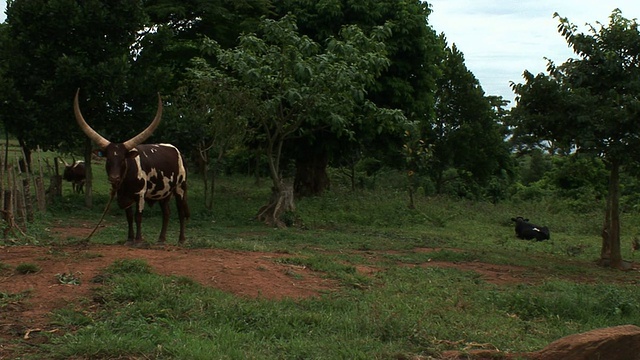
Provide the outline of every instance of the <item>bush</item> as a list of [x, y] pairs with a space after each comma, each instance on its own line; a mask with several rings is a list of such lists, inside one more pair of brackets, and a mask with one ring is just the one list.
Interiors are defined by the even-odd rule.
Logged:
[[41, 270], [39, 266], [35, 264], [31, 263], [22, 263], [17, 266], [16, 267], [16, 273], [21, 274], [25, 274], [36, 273], [40, 271]]

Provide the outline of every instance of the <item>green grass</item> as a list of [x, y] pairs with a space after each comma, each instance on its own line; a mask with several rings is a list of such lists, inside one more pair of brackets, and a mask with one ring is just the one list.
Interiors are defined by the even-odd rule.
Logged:
[[[54, 314], [54, 324], [65, 331], [49, 335], [49, 343], [39, 347], [33, 358], [69, 359], [134, 358], [173, 359], [392, 359], [435, 356], [447, 349], [461, 350], [471, 344], [488, 344], [503, 351], [521, 352], [537, 350], [560, 337], [601, 327], [623, 324], [640, 325], [640, 292], [636, 273], [599, 268], [593, 263], [599, 257], [602, 208], [594, 207], [593, 212], [575, 214], [555, 201], [521, 204], [512, 203], [490, 204], [439, 198], [416, 197], [416, 210], [408, 210], [406, 193], [391, 187], [370, 191], [349, 192], [338, 186], [323, 196], [298, 200], [296, 218], [304, 226], [277, 230], [251, 219], [269, 197], [269, 183], [256, 187], [251, 178], [220, 177], [212, 211], [202, 205], [202, 184], [192, 175], [189, 198], [193, 216], [188, 226], [188, 248], [218, 248], [248, 251], [271, 251], [286, 255], [273, 261], [310, 268], [339, 283], [341, 288], [318, 297], [295, 301], [242, 298], [200, 285], [187, 278], [160, 276], [143, 260], [118, 260], [91, 281], [102, 285], [84, 305], [61, 309]], [[48, 222], [97, 222], [108, 199], [106, 185], [96, 185], [95, 207], [89, 211], [83, 208], [81, 197], [67, 197], [54, 214], [43, 215], [38, 226], [46, 228]], [[538, 280], [497, 285], [485, 281], [478, 273], [466, 270], [422, 265], [438, 261], [453, 263], [484, 263], [517, 266]], [[124, 214], [114, 204], [104, 220], [110, 225], [95, 234], [91, 242], [114, 245], [124, 240], [126, 233]], [[534, 242], [515, 239], [511, 217], [521, 215], [551, 228], [551, 241]], [[640, 225], [638, 213], [622, 214], [623, 258], [635, 260], [629, 244]], [[145, 210], [143, 230], [148, 240], [154, 242], [160, 227], [160, 208], [152, 207]], [[175, 209], [168, 233], [168, 242], [176, 242], [178, 230]], [[363, 275], [356, 270], [360, 265], [377, 269], [372, 275]], [[53, 241], [45, 236], [37, 236], [41, 244]], [[289, 276], [299, 277], [294, 268]]]
[[16, 266], [15, 271], [18, 274], [22, 274], [22, 275], [34, 273], [41, 271], [40, 267], [36, 264], [30, 263], [21, 263]]

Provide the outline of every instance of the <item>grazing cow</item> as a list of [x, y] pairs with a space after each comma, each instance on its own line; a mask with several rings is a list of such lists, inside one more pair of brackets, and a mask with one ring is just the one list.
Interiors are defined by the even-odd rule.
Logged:
[[528, 240], [535, 239], [539, 241], [550, 239], [550, 232], [547, 226], [540, 226], [530, 223], [528, 219], [519, 216], [515, 218], [510, 219], [515, 222], [515, 233], [518, 238]]
[[[158, 108], [155, 117], [149, 126], [136, 136], [122, 143], [114, 143], [101, 136], [87, 124], [80, 111], [78, 99], [79, 93], [79, 88], [74, 98], [74, 112], [76, 120], [82, 130], [100, 149], [106, 159], [106, 170], [112, 189], [116, 194], [119, 207], [124, 209], [128, 223], [127, 245], [139, 246], [143, 244], [141, 232], [141, 223], [145, 202], [151, 205], [159, 201], [162, 211], [162, 226], [158, 241], [163, 244], [166, 240], [166, 232], [169, 219], [169, 201], [172, 195], [175, 196], [180, 224], [179, 243], [183, 243], [185, 239], [185, 224], [190, 215], [186, 197], [187, 193], [187, 175], [182, 156], [177, 148], [169, 144], [142, 144], [158, 126], [162, 113], [162, 101], [158, 93]], [[133, 209], [134, 204], [136, 209], [135, 216], [136, 230], [134, 238], [133, 225], [134, 216]]]
[[85, 165], [84, 161], [79, 160], [74, 162], [73, 164], [69, 164], [63, 160], [65, 167], [63, 174], [63, 179], [72, 183], [73, 192], [78, 193], [84, 193], [83, 187], [85, 183], [86, 179], [85, 169]]

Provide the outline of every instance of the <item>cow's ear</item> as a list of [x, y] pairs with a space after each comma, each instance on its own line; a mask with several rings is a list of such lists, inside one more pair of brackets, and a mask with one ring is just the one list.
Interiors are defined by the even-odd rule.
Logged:
[[93, 154], [99, 157], [104, 157], [104, 152], [100, 149], [95, 149], [94, 151], [93, 149]]
[[138, 156], [139, 154], [137, 149], [136, 148], [132, 148], [134, 149], [129, 150], [126, 155], [126, 158], [134, 158]]

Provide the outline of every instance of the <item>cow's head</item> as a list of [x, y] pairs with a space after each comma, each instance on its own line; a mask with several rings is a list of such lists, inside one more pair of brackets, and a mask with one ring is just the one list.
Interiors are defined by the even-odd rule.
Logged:
[[158, 94], [158, 107], [155, 117], [147, 128], [132, 138], [122, 143], [113, 143], [102, 136], [90, 127], [85, 120], [80, 110], [78, 98], [80, 89], [78, 89], [74, 99], [74, 112], [76, 120], [81, 129], [100, 149], [102, 153], [106, 158], [106, 169], [109, 181], [113, 188], [118, 188], [126, 172], [126, 159], [138, 156], [138, 153], [135, 147], [143, 142], [150, 136], [160, 123], [163, 108], [160, 94]]
[[517, 216], [519, 217], [515, 217], [511, 218], [511, 220], [517, 223], [529, 222], [529, 220], [527, 217], [526, 219], [521, 216]]

